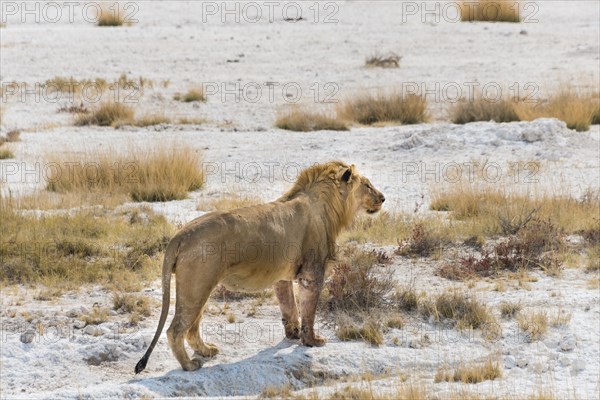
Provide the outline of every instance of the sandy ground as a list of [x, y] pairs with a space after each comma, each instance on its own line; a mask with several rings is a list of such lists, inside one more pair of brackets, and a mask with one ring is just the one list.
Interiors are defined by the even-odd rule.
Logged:
[[[388, 211], [411, 211], [419, 201], [425, 211], [433, 187], [448, 182], [449, 170], [456, 164], [488, 161], [498, 167], [490, 171], [490, 180], [509, 177], [508, 162], [540, 162], [540, 170], [522, 172], [515, 181], [518, 188], [578, 196], [600, 184], [599, 126], [583, 134], [569, 130], [557, 119], [508, 124], [480, 123], [458, 126], [444, 122], [446, 88], [497, 83], [504, 90], [538, 90], [542, 96], [562, 81], [599, 86], [599, 3], [590, 1], [538, 1], [528, 10], [529, 24], [454, 23], [446, 19], [422, 21], [421, 9], [409, 16], [407, 2], [351, 1], [319, 4], [319, 18], [303, 3], [305, 21], [284, 22], [281, 8], [276, 8], [273, 22], [269, 22], [265, 5], [260, 22], [247, 22], [255, 13], [240, 14], [240, 23], [207, 13], [200, 2], [141, 2], [136, 3], [138, 23], [130, 27], [100, 29], [77, 15], [73, 24], [64, 17], [59, 23], [19, 23], [19, 15], [9, 16], [0, 33], [0, 78], [3, 84], [26, 82], [30, 88], [57, 75], [114, 80], [123, 73], [156, 81], [134, 104], [139, 115], [159, 111], [173, 117], [200, 117], [209, 121], [203, 125], [120, 129], [71, 127], [70, 115], [55, 112], [65, 101], [53, 102], [44, 97], [7, 95], [1, 130], [22, 129], [21, 141], [10, 145], [17, 158], [0, 162], [4, 193], [27, 194], [43, 189], [47, 154], [62, 153], [65, 161], [77, 161], [84, 152], [107, 148], [116, 151], [174, 143], [202, 151], [208, 186], [187, 200], [151, 205], [177, 224], [200, 214], [198, 202], [231, 193], [273, 200], [290, 184], [298, 170], [315, 162], [338, 158], [355, 164], [386, 195]], [[341, 376], [365, 373], [392, 376], [372, 383], [380, 391], [392, 390], [400, 375], [440, 396], [460, 390], [458, 384], [432, 383], [438, 365], [485, 359], [496, 353], [505, 367], [502, 379], [466, 387], [483, 394], [521, 398], [542, 388], [551, 390], [557, 398], [599, 398], [600, 292], [586, 286], [590, 277], [577, 269], [567, 269], [559, 279], [539, 274], [529, 290], [509, 285], [507, 292], [492, 292], [490, 283], [480, 282], [474, 290], [492, 309], [502, 300], [521, 301], [526, 309], [567, 310], [573, 315], [567, 327], [551, 328], [544, 341], [528, 343], [512, 321], [501, 320], [503, 336], [496, 341], [486, 341], [478, 331], [465, 335], [416, 318], [409, 329], [387, 331], [384, 345], [376, 349], [360, 342], [339, 342], [327, 325], [320, 325], [331, 342], [322, 349], [306, 349], [281, 338], [278, 307], [268, 299], [254, 318], [246, 316], [250, 301], [230, 304], [239, 321], [229, 325], [219, 311], [223, 303], [213, 302], [203, 330], [221, 348], [221, 354], [194, 374], [181, 371], [163, 336], [143, 375], [133, 376], [133, 368], [154, 333], [159, 310], [141, 324], [141, 329], [115, 334], [127, 317], [113, 314], [94, 336], [80, 326], [81, 307], [109, 306], [112, 294], [100, 288], [83, 288], [46, 303], [34, 300], [34, 291], [24, 287], [5, 288], [2, 295], [1, 397], [6, 398], [99, 398], [257, 395], [270, 385], [292, 384], [293, 389], [329, 393]], [[432, 124], [398, 127], [354, 128], [349, 132], [290, 133], [272, 128], [277, 112], [291, 103], [279, 87], [300, 88], [299, 104], [311, 104], [327, 95], [339, 100], [356, 91], [411, 87], [426, 89], [434, 118]], [[399, 282], [410, 282], [432, 294], [452, 284], [434, 275], [435, 261], [395, 258], [392, 267]], [[364, 69], [364, 58], [376, 51], [393, 51], [403, 56], [399, 70]], [[173, 102], [173, 94], [199, 84], [218, 89], [203, 105]], [[46, 327], [46, 334], [24, 344], [19, 338], [38, 323]], [[143, 292], [159, 300], [161, 287], [156, 283]], [[239, 94], [224, 97], [224, 88]], [[338, 22], [325, 23], [326, 16]]]

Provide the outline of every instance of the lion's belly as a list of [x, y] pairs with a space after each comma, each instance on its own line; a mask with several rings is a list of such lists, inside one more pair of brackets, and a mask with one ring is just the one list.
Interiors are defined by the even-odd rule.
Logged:
[[292, 280], [295, 276], [295, 270], [291, 265], [273, 266], [240, 263], [240, 265], [232, 266], [229, 273], [221, 283], [228, 289], [234, 291], [247, 291], [245, 292], [259, 291], [268, 288], [278, 281], [283, 280]]

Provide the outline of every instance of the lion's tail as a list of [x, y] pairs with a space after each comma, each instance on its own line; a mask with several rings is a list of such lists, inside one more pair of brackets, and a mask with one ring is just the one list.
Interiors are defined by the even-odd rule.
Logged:
[[170, 303], [170, 290], [171, 276], [174, 271], [179, 251], [179, 242], [176, 240], [172, 240], [167, 247], [163, 264], [162, 279], [163, 298], [162, 299], [162, 308], [157, 330], [148, 349], [144, 355], [136, 365], [135, 368], [136, 375], [145, 369], [149, 358], [163, 330], [168, 314]]

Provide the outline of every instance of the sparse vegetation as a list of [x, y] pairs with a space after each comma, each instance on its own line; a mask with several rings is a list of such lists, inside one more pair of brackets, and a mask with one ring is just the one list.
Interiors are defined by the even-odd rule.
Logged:
[[132, 124], [135, 114], [133, 109], [123, 103], [117, 102], [104, 102], [88, 113], [81, 113], [76, 116], [75, 121], [76, 126], [96, 125], [101, 126], [112, 126], [114, 127], [122, 125]]
[[343, 256], [343, 262], [333, 267], [333, 273], [326, 285], [329, 297], [326, 303], [331, 310], [338, 311], [358, 310], [367, 312], [371, 310], [383, 308], [386, 304], [387, 295], [394, 289], [393, 271], [379, 268], [377, 262], [377, 254], [351, 246]]
[[496, 101], [492, 101], [484, 98], [479, 97], [468, 101], [464, 99], [454, 104], [450, 108], [450, 118], [453, 123], [462, 124], [479, 121], [511, 122], [520, 120], [515, 109], [515, 103], [508, 99], [501, 99]]
[[419, 305], [419, 311], [423, 316], [432, 318], [437, 321], [443, 320], [447, 320], [455, 322], [458, 328], [478, 328], [486, 324], [493, 322], [494, 318], [486, 306], [480, 302], [472, 295], [468, 295], [458, 291], [446, 291], [437, 296], [435, 300], [423, 299]]
[[339, 339], [343, 341], [358, 340], [362, 340], [373, 345], [379, 346], [384, 343], [384, 339], [381, 324], [373, 318], [367, 318], [365, 322], [361, 326], [357, 326], [356, 322], [352, 318], [342, 313], [337, 319], [337, 328], [336, 333]]
[[522, 308], [522, 304], [520, 302], [516, 302], [502, 301], [499, 306], [501, 314], [502, 317], [507, 318], [511, 318], [515, 316]]
[[108, 310], [104, 307], [93, 307], [91, 312], [80, 317], [87, 325], [97, 325], [106, 322], [108, 319]]
[[377, 53], [368, 57], [365, 62], [366, 67], [391, 68], [399, 68], [399, 64], [402, 57], [395, 53], [391, 52], [387, 54], [381, 54]]
[[134, 120], [132, 124], [139, 127], [145, 127], [163, 124], [170, 124], [171, 120], [164, 115], [159, 113], [153, 114], [147, 114], [141, 117]]
[[206, 98], [202, 88], [200, 87], [195, 87], [190, 89], [184, 94], [180, 93], [176, 93], [173, 98], [174, 100], [187, 103], [194, 102], [205, 102]]
[[591, 124], [598, 123], [598, 116], [600, 104], [599, 92], [591, 93], [589, 91], [579, 90], [569, 86], [564, 85], [558, 89], [556, 93], [544, 101], [527, 103], [523, 102], [519, 103], [517, 110], [520, 120], [533, 120], [537, 118], [557, 118], [564, 121], [569, 129], [573, 129], [577, 131], [587, 131]]
[[544, 337], [548, 329], [548, 317], [546, 311], [530, 311], [519, 313], [517, 320], [519, 328], [524, 333], [526, 341], [537, 341]]
[[125, 17], [125, 12], [116, 2], [111, 5], [102, 5], [98, 17], [97, 25], [101, 27], [117, 27], [122, 26], [126, 24]]
[[[107, 211], [83, 211], [71, 214], [59, 214], [40, 217], [18, 213], [10, 199], [0, 198], [0, 216], [3, 232], [3, 244], [0, 248], [0, 256], [2, 272], [2, 283], [8, 284], [29, 283], [42, 283], [48, 287], [76, 285], [90, 283], [119, 286], [129, 280], [139, 282], [154, 278], [159, 274], [160, 253], [164, 250], [173, 232], [173, 227], [167, 223], [165, 219], [148, 212], [144, 221], [133, 222]], [[36, 244], [35, 251], [24, 251], [31, 248], [32, 244]]]
[[151, 315], [151, 303], [148, 297], [129, 293], [117, 293], [119, 292], [113, 294], [113, 309], [121, 312], [135, 315], [134, 319], [137, 320], [142, 317], [147, 317]]
[[335, 117], [329, 115], [323, 112], [312, 111], [296, 107], [289, 111], [280, 113], [277, 118], [275, 125], [278, 128], [286, 130], [303, 132], [324, 130], [343, 131], [348, 130], [347, 124]]
[[257, 197], [248, 197], [238, 196], [231, 194], [226, 194], [214, 199], [201, 200], [197, 207], [197, 210], [206, 211], [229, 211], [235, 209], [251, 206], [263, 203], [261, 199]]
[[437, 370], [434, 380], [436, 383], [444, 381], [449, 382], [458, 382], [474, 384], [489, 380], [494, 380], [502, 377], [502, 370], [499, 362], [492, 359], [490, 356], [487, 361], [483, 363], [476, 363], [469, 365], [460, 365], [456, 368], [452, 370], [446, 366]]
[[[131, 151], [125, 155], [118, 155], [108, 151], [103, 153], [87, 155], [79, 158], [77, 162], [69, 164], [69, 168], [60, 168], [54, 171], [48, 179], [48, 190], [61, 193], [70, 191], [87, 192], [103, 192], [124, 193], [129, 194], [134, 201], [166, 201], [186, 198], [188, 192], [202, 188], [204, 183], [204, 176], [200, 164], [200, 155], [192, 149], [186, 148], [178, 148], [173, 145], [161, 147], [153, 150], [143, 150]], [[52, 155], [48, 158], [60, 166], [66, 166], [64, 155]]]
[[461, 2], [461, 21], [507, 22], [520, 22], [519, 3], [520, 2], [508, 0], [481, 0], [477, 2]]
[[572, 313], [569, 312], [559, 307], [555, 312], [550, 315], [549, 320], [551, 326], [556, 328], [568, 325], [572, 317]]
[[418, 124], [428, 121], [427, 105], [426, 98], [412, 94], [406, 95], [399, 93], [384, 94], [382, 93], [376, 95], [366, 94], [355, 97], [342, 102], [338, 107], [338, 116], [346, 120], [356, 122], [365, 125], [369, 125], [381, 123]]
[[398, 288], [395, 292], [392, 297], [394, 304], [398, 306], [398, 308], [404, 311], [409, 312], [417, 310], [420, 297], [412, 286], [403, 286]]
[[437, 232], [435, 232], [430, 228], [426, 226], [421, 222], [416, 222], [413, 226], [410, 238], [402, 241], [398, 241], [398, 247], [396, 250], [396, 254], [406, 256], [419, 256], [426, 257], [431, 255], [435, 251], [439, 249], [447, 241]]

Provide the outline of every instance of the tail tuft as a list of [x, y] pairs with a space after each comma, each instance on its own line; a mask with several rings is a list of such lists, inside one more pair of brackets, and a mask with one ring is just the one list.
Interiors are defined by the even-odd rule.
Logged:
[[147, 361], [148, 361], [148, 357], [145, 356], [136, 364], [135, 369], [135, 373], [138, 374], [143, 371], [146, 367]]

